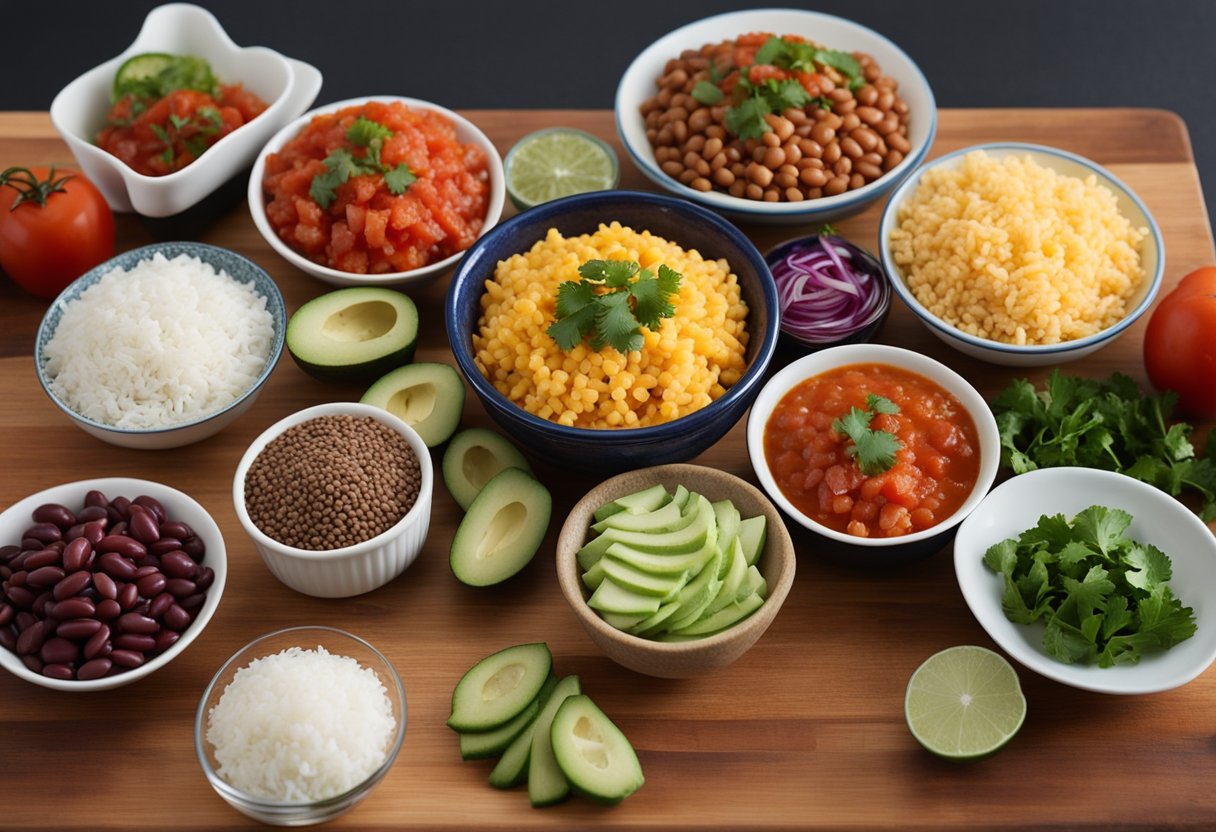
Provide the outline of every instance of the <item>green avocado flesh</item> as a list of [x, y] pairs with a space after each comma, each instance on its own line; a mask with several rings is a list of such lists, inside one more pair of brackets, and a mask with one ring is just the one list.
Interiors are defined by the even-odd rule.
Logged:
[[465, 397], [464, 383], [457, 371], [447, 364], [431, 363], [418, 363], [401, 367], [387, 374], [372, 384], [360, 400], [394, 414], [414, 428], [428, 448], [438, 446], [452, 436], [459, 424]]
[[577, 694], [565, 698], [557, 710], [550, 727], [550, 738], [553, 753], [562, 772], [575, 791], [603, 803], [617, 803], [637, 790], [645, 782], [641, 766], [632, 746], [624, 735], [588, 696]]
[[501, 470], [512, 467], [527, 471], [531, 470], [526, 459], [507, 439], [492, 431], [482, 428], [471, 428], [459, 432], [452, 439], [445, 451], [442, 463], [443, 478], [449, 492], [462, 509], [467, 510], [481, 489]]
[[286, 345], [295, 362], [307, 373], [322, 380], [367, 380], [376, 378], [411, 361], [416, 347], [418, 332], [418, 314], [413, 301], [406, 295], [389, 289], [373, 287], [351, 287], [330, 292], [305, 303], [290, 318], [285, 332]]
[[450, 549], [450, 567], [461, 582], [471, 586], [487, 586], [499, 583], [513, 576], [528, 564], [539, 548], [548, 529], [552, 506], [551, 496], [547, 489], [527, 472], [517, 468], [506, 468], [489, 481], [473, 501], [455, 533]]
[[552, 656], [547, 646], [541, 642], [514, 646], [495, 653], [480, 661], [466, 672], [453, 691], [450, 716], [446, 724], [459, 732], [488, 731], [503, 726], [528, 708], [546, 683], [552, 667]]

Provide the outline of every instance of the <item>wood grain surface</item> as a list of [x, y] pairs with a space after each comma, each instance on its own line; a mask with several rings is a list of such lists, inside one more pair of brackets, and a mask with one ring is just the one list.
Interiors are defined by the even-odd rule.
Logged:
[[[228, 587], [213, 622], [181, 657], [146, 680], [109, 692], [81, 695], [51, 691], [0, 675], [0, 829], [212, 830], [255, 826], [220, 800], [203, 777], [193, 748], [192, 721], [203, 687], [225, 659], [249, 640], [272, 629], [299, 624], [337, 625], [365, 637], [390, 657], [403, 679], [409, 700], [407, 738], [394, 768], [364, 804], [331, 825], [343, 829], [739, 829], [1212, 828], [1216, 819], [1216, 670], [1175, 691], [1150, 696], [1110, 697], [1065, 687], [1018, 668], [1030, 708], [1023, 730], [1001, 754], [977, 764], [957, 765], [930, 757], [904, 726], [903, 697], [909, 675], [931, 653], [953, 644], [992, 644], [971, 615], [957, 587], [949, 550], [899, 571], [869, 572], [823, 558], [800, 536], [797, 582], [770, 630], [741, 661], [707, 678], [671, 682], [636, 675], [603, 658], [584, 634], [559, 593], [552, 556], [557, 530], [569, 507], [599, 480], [532, 461], [555, 497], [554, 521], [541, 552], [521, 574], [499, 588], [474, 591], [451, 576], [446, 555], [460, 511], [440, 485], [426, 550], [401, 578], [374, 593], [347, 600], [312, 599], [287, 590], [267, 572], [236, 520], [230, 494], [234, 466], [249, 442], [271, 422], [306, 405], [359, 397], [362, 388], [312, 381], [284, 356], [255, 407], [224, 433], [193, 446], [168, 451], [131, 452], [102, 444], [77, 429], [44, 397], [30, 359], [35, 332], [46, 305], [0, 279], [0, 507], [56, 483], [96, 476], [134, 476], [157, 480], [190, 493], [212, 512], [224, 533], [231, 563]], [[635, 796], [609, 810], [578, 799], [548, 810], [531, 810], [525, 793], [490, 789], [487, 762], [460, 762], [455, 735], [444, 726], [453, 684], [475, 660], [510, 643], [547, 640], [559, 674], [580, 674], [584, 688], [635, 743], [648, 781]], [[1142, 110], [945, 110], [933, 155], [981, 141], [1023, 140], [1055, 145], [1104, 163], [1144, 199], [1165, 233], [1167, 290], [1188, 270], [1216, 261], [1185, 125], [1169, 112]], [[198, 237], [241, 252], [268, 269], [283, 291], [290, 312], [329, 288], [290, 267], [261, 239], [241, 203]], [[878, 340], [932, 354], [992, 395], [1013, 377], [1009, 370], [966, 358], [941, 344], [897, 302]], [[0, 113], [0, 165], [72, 162], [44, 113]], [[546, 125], [575, 125], [614, 141], [611, 113], [602, 111], [468, 112], [504, 152], [523, 134]], [[1067, 369], [1092, 376], [1122, 370], [1144, 383], [1141, 320], [1111, 346]], [[441, 322], [444, 279], [415, 294], [423, 326], [418, 359], [452, 362]], [[697, 461], [755, 480], [747, 457], [742, 422]], [[847, 237], [874, 250], [880, 207], [839, 225]], [[138, 218], [119, 218], [120, 249], [153, 240]], [[746, 229], [761, 248], [811, 229]], [[622, 187], [651, 188], [615, 143], [622, 157]], [[465, 425], [490, 423], [471, 394], [463, 416]]]

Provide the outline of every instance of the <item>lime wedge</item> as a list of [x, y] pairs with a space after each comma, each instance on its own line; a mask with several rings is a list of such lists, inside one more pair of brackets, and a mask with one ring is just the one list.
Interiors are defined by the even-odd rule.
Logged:
[[504, 160], [507, 190], [512, 202], [520, 211], [551, 200], [580, 193], [614, 188], [618, 182], [619, 170], [616, 154], [605, 142], [585, 132], [569, 128], [551, 128], [527, 135], [514, 145]]
[[909, 681], [905, 702], [905, 716], [913, 736], [930, 752], [947, 759], [966, 760], [982, 758], [997, 751], [1017, 733], [1026, 716], [1026, 703], [1016, 672], [1006, 659], [991, 650], [976, 646], [955, 646], [933, 655], [916, 670]]

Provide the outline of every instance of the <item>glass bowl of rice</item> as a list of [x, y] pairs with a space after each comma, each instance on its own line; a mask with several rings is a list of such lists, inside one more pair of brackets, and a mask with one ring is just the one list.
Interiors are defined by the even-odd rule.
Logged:
[[283, 297], [271, 277], [254, 262], [230, 250], [196, 242], [165, 242], [127, 251], [90, 270], [67, 287], [47, 309], [37, 333], [34, 353], [36, 376], [49, 399], [85, 432], [112, 445], [137, 449], [166, 449], [191, 444], [220, 432], [251, 407], [283, 352], [286, 317]]
[[387, 658], [366, 641], [342, 630], [321, 626], [299, 626], [262, 635], [235, 653], [217, 672], [202, 695], [195, 719], [195, 748], [204, 773], [215, 791], [236, 810], [260, 822], [284, 827], [324, 823], [352, 809], [371, 792], [392, 767], [402, 745], [406, 726], [406, 696], [399, 676]]

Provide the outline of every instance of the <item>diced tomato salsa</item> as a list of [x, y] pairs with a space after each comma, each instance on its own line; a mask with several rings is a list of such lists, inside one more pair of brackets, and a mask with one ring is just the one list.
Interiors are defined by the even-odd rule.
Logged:
[[[477, 237], [486, 217], [490, 189], [487, 157], [476, 145], [458, 141], [454, 124], [438, 112], [410, 108], [400, 102], [374, 102], [316, 116], [300, 134], [267, 159], [263, 183], [267, 217], [284, 243], [316, 263], [347, 272], [369, 274], [406, 271], [422, 267], [468, 248]], [[323, 208], [310, 193], [314, 178], [327, 174], [326, 158], [337, 149], [347, 149], [357, 158], [364, 158], [367, 149], [353, 146], [346, 132], [361, 115], [392, 131], [380, 150], [380, 163], [388, 170], [404, 163], [416, 178], [400, 195], [391, 192], [382, 173], [355, 174], [335, 189], [335, 198]]]
[[128, 95], [121, 97], [113, 106], [107, 117], [107, 126], [100, 131], [96, 140], [98, 146], [114, 155], [139, 173], [150, 176], [162, 176], [186, 167], [222, 138], [267, 110], [267, 104], [240, 84], [220, 85], [217, 97], [196, 90], [178, 89], [159, 99], [147, 100]]
[[[887, 537], [904, 535], [927, 529], [953, 514], [965, 501], [977, 481], [979, 469], [979, 441], [973, 418], [953, 395], [925, 377], [889, 365], [865, 364], [841, 367], [799, 383], [778, 402], [764, 430], [765, 457], [782, 493], [803, 513], [835, 531], [862, 537]], [[869, 428], [893, 433], [902, 443], [893, 466], [878, 475], [866, 477], [848, 451], [851, 440], [831, 426], [852, 407], [866, 409], [869, 394], [885, 397], [900, 407], [898, 414], [875, 414]]]

